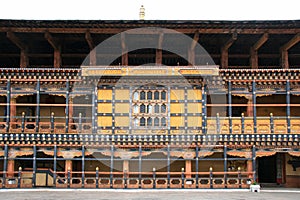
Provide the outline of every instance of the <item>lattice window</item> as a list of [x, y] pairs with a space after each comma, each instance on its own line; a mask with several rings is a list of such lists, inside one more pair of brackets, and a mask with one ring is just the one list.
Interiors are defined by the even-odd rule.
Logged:
[[153, 88], [144, 88], [134, 91], [132, 95], [132, 123], [135, 128], [156, 128], [154, 129], [161, 128], [166, 128], [168, 119], [168, 113], [167, 115], [168, 110], [167, 105], [167, 90], [163, 88], [161, 89]]

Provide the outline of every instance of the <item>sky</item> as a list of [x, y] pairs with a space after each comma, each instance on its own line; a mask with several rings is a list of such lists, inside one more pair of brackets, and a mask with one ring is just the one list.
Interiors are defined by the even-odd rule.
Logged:
[[139, 20], [139, 9], [142, 4], [145, 8], [145, 19], [148, 20], [295, 20], [300, 19], [300, 0], [209, 0], [79, 0], [0, 0], [0, 19], [24, 19], [47, 20], [135, 20]]

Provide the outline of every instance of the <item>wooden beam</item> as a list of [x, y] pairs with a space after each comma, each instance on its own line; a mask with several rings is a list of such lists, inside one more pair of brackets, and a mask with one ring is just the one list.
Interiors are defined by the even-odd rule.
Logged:
[[62, 64], [61, 51], [61, 47], [48, 31], [46, 32], [45, 33], [45, 38], [52, 47], [53, 47], [54, 51], [54, 68], [60, 68]]
[[122, 65], [124, 66], [128, 66], [128, 54], [127, 50], [128, 52], [126, 45], [126, 41], [125, 43], [126, 36], [124, 32], [122, 32], [121, 35], [121, 39], [122, 55]]
[[188, 59], [189, 65], [195, 65], [195, 48], [198, 42], [199, 38], [199, 31], [197, 30], [194, 35], [193, 40], [189, 49], [188, 50]]
[[258, 69], [258, 49], [267, 41], [269, 37], [268, 33], [264, 33], [260, 39], [250, 48], [250, 65], [252, 69]]
[[288, 59], [289, 58], [288, 54], [288, 50], [300, 41], [300, 33], [297, 34], [290, 40], [280, 48], [281, 60], [281, 64], [282, 68], [287, 69], [289, 68], [289, 64]]
[[228, 50], [237, 39], [237, 34], [235, 33], [233, 33], [230, 39], [226, 41], [226, 42], [221, 48], [221, 67], [224, 68], [228, 68]]
[[20, 50], [20, 67], [23, 68], [27, 67], [29, 65], [28, 50], [27, 44], [26, 46], [14, 33], [9, 31], [8, 33], [7, 31], [7, 38], [13, 42]]
[[164, 34], [162, 33], [160, 33], [158, 39], [158, 46], [156, 50], [156, 65], [161, 65], [162, 63], [162, 48], [163, 38]]

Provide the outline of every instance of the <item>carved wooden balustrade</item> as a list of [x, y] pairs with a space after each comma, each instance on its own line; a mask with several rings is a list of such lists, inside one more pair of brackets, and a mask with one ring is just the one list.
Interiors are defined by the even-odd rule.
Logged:
[[[157, 171], [149, 172], [103, 172], [96, 169], [96, 171], [76, 172], [77, 171], [69, 172], [55, 172], [50, 169], [40, 169], [35, 173], [48, 176], [47, 181], [44, 186], [60, 188], [120, 188], [118, 189], [132, 188], [179, 188], [249, 188], [249, 181], [252, 182], [252, 172], [237, 171], [233, 172], [215, 172], [211, 171], [207, 172], [193, 172], [189, 173], [181, 172], [155, 172]], [[0, 173], [0, 187], [5, 188], [30, 188], [40, 186], [42, 186], [34, 180], [32, 171], [25, 171], [19, 170], [5, 176], [3, 176], [3, 172]]]

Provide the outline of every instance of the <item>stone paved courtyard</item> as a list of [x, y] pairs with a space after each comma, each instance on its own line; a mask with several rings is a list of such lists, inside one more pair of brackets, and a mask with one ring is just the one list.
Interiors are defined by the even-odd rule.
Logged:
[[80, 190], [46, 189], [38, 189], [16, 190], [10, 189], [12, 190], [0, 190], [0, 199], [11, 200], [56, 200], [60, 199], [69, 200], [79, 199], [86, 200], [94, 200], [98, 199], [105, 200], [118, 200], [116, 199], [125, 200], [154, 200], [158, 199], [167, 200], [193, 200], [197, 199], [206, 200], [278, 200], [292, 200], [300, 198], [300, 189], [293, 189], [289, 190], [283, 189], [275, 190], [277, 189], [263, 190], [259, 193], [251, 193], [247, 190], [92, 190], [84, 189]]

